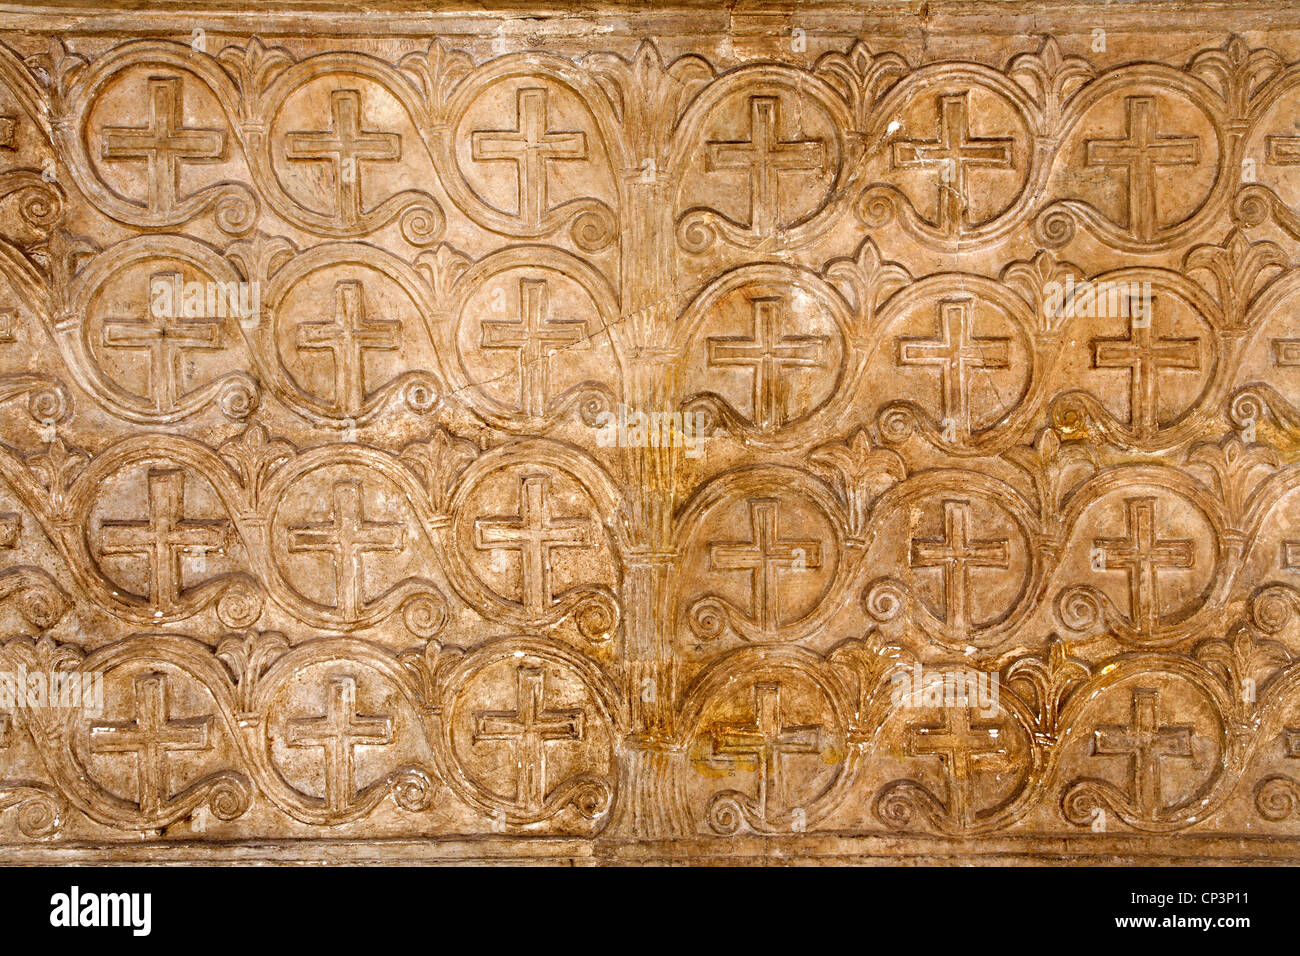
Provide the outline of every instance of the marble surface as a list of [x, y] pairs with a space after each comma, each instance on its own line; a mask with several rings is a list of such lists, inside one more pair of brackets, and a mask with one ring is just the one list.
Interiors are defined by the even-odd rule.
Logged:
[[6, 5], [0, 17], [0, 860], [48, 861], [1060, 862], [1294, 860], [1300, 828], [1300, 13], [1292, 4], [840, 4], [434, 6], [382, 1], [367, 15], [340, 4]]

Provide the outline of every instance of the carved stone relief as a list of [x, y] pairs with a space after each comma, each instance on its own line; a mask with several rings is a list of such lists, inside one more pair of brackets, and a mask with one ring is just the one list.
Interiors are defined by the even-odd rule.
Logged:
[[389, 23], [324, 14], [292, 29], [275, 9], [199, 23], [178, 7], [96, 25], [55, 8], [20, 10], [0, 33], [0, 835], [8, 860], [135, 859], [183, 841], [183, 860], [217, 859], [273, 837], [285, 858], [342, 859], [371, 840], [409, 858], [530, 858], [661, 859], [787, 857], [1047, 857], [1066, 841], [1086, 858], [1300, 856], [1300, 17], [1280, 3], [1237, 18], [1176, 5], [1168, 28], [1089, 4], [1049, 4], [1038, 27], [963, 22], [961, 3], [875, 33], [869, 8], [839, 19], [832, 4], [726, 22], [641, 9], [548, 13], [551, 33], [513, 29], [511, 17], [409, 19], [397, 3]]

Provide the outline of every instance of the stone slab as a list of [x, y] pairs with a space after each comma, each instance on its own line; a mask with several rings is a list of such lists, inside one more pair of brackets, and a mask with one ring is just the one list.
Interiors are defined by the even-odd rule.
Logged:
[[498, 3], [214, 3], [0, 4], [0, 858], [8, 862], [932, 863], [1293, 862], [1300, 852], [1300, 9], [1289, 3]]

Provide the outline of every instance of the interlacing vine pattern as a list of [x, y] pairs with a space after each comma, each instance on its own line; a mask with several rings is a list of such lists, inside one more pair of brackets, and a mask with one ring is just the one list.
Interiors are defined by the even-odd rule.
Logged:
[[[1300, 822], [1300, 59], [1235, 35], [1169, 62], [1096, 51], [1085, 35], [1030, 37], [987, 63], [922, 56], [858, 38], [819, 39], [812, 53], [758, 58], [617, 35], [608, 52], [467, 50], [444, 38], [189, 36], [135, 38], [0, 36], [0, 666], [0, 837], [6, 844], [494, 837], [522, 849], [542, 836], [625, 843], [707, 839], [725, 850], [743, 836], [1110, 839], [1186, 834], [1289, 841]], [[930, 699], [946, 677], [990, 688], [993, 701]], [[103, 693], [100, 707], [51, 700], [70, 679]]]

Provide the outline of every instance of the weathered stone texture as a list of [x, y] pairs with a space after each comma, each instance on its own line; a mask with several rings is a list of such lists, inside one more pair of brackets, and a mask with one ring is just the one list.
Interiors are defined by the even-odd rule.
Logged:
[[[370, 15], [316, 3], [137, 10], [10, 6], [0, 17], [0, 666], [0, 855], [7, 859], [918, 859], [927, 860], [1294, 859], [1300, 828], [1300, 15], [1292, 4], [833, 5], [473, 10], [383, 3]], [[49, 706], [33, 682], [73, 676], [102, 693], [103, 709]]]

